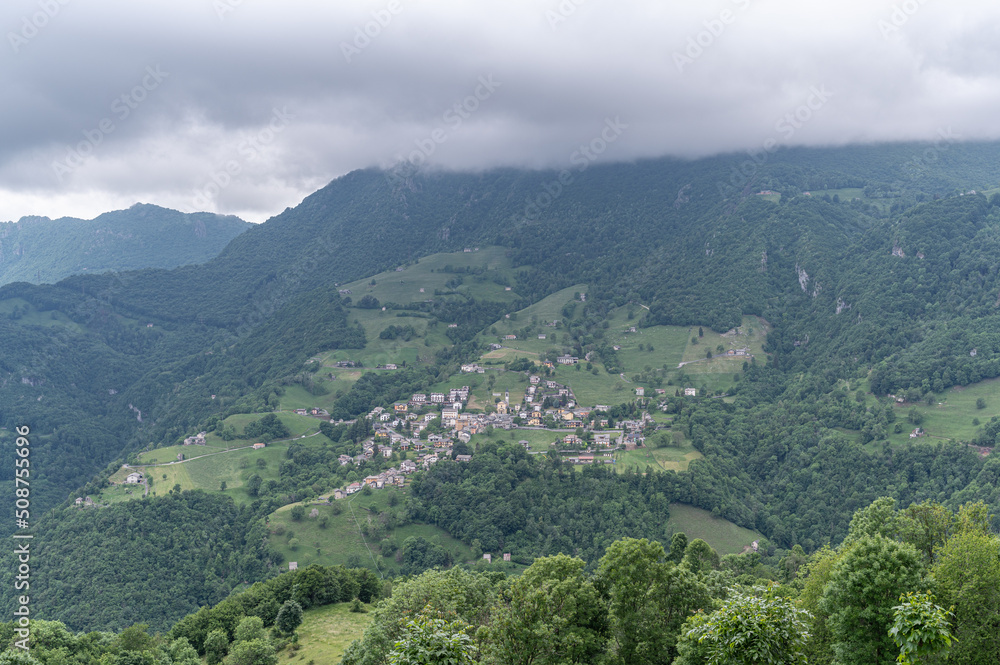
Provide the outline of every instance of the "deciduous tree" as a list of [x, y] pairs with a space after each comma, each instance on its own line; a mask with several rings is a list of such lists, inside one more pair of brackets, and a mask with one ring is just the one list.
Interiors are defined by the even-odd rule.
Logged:
[[893, 608], [900, 594], [909, 590], [919, 590], [923, 585], [921, 556], [912, 545], [900, 543], [879, 535], [865, 535], [851, 544], [833, 568], [829, 582], [825, 588], [820, 607], [827, 614], [837, 660], [844, 665], [880, 665], [893, 662], [898, 652], [888, 632], [893, 620]]

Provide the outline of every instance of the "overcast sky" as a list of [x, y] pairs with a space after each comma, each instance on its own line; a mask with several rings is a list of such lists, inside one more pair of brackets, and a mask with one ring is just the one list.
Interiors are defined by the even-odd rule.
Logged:
[[0, 127], [0, 221], [31, 214], [85, 217], [145, 201], [190, 212], [207, 209], [261, 222], [346, 172], [405, 159], [432, 167], [476, 170], [496, 166], [563, 167], [582, 145], [593, 146], [592, 158], [613, 161], [661, 155], [696, 156], [775, 145], [816, 145], [908, 139], [933, 140], [942, 131], [967, 139], [1000, 138], [1000, 4], [985, 1], [777, 0], [378, 0], [371, 2], [336, 0], [6, 0], [0, 5], [2, 108]]

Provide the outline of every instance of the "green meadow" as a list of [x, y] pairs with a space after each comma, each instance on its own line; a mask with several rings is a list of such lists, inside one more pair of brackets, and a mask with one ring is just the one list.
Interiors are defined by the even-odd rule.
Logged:
[[708, 511], [685, 504], [671, 504], [667, 526], [674, 532], [684, 532], [690, 540], [697, 538], [704, 540], [721, 555], [739, 553], [754, 541], [763, 538], [759, 533], [739, 526], [723, 518], [714, 516]]
[[[515, 271], [503, 247], [481, 247], [475, 252], [440, 253], [421, 258], [418, 262], [403, 266], [401, 271], [392, 270], [380, 273], [374, 276], [346, 284], [338, 288], [352, 291], [350, 296], [355, 304], [365, 295], [372, 295], [382, 303], [408, 304], [442, 297], [434, 292], [454, 292], [475, 298], [499, 301], [511, 301], [517, 298], [516, 291], [506, 291], [506, 285], [513, 286]], [[452, 269], [473, 268], [486, 268], [481, 275], [464, 274], [446, 271], [449, 265]]]
[[[279, 480], [279, 466], [285, 458], [290, 441], [272, 442], [262, 449], [253, 450], [251, 441], [235, 440], [226, 444], [227, 448], [212, 445], [200, 446], [173, 446], [142, 453], [133, 469], [121, 468], [108, 478], [113, 485], [94, 497], [95, 501], [110, 502], [141, 498], [141, 486], [130, 486], [126, 489], [139, 488], [138, 493], [128, 494], [120, 484], [132, 470], [143, 471], [150, 483], [150, 496], [166, 495], [178, 484], [182, 491], [197, 489], [224, 493], [230, 496], [239, 504], [249, 503], [252, 499], [243, 488], [250, 475], [257, 474], [265, 481], [270, 479]], [[281, 418], [292, 430], [299, 443], [308, 446], [329, 442], [323, 435], [301, 434], [309, 431], [309, 426], [318, 420], [290, 414], [281, 414]], [[262, 414], [251, 416], [233, 416], [225, 421], [246, 424]], [[178, 453], [185, 456], [184, 462], [177, 459]], [[221, 490], [223, 482], [227, 485], [225, 491]]]
[[[278, 653], [279, 662], [298, 663], [306, 664], [311, 663], [330, 664], [337, 663], [350, 643], [356, 639], [360, 639], [372, 619], [371, 612], [359, 613], [350, 612], [350, 603], [337, 603], [307, 610], [303, 614], [303, 623], [297, 628], [298, 642], [290, 645]], [[375, 606], [364, 606], [370, 610]]]
[[688, 442], [679, 447], [655, 448], [640, 448], [630, 451], [618, 451], [615, 455], [616, 462], [615, 467], [620, 471], [627, 469], [634, 469], [644, 473], [649, 466], [658, 471], [685, 471], [691, 462], [704, 457], [701, 453], [695, 450]]
[[[893, 405], [897, 420], [902, 426], [902, 433], [889, 435], [890, 442], [901, 445], [948, 440], [969, 441], [974, 438], [978, 430], [994, 416], [1000, 415], [1000, 379], [990, 379], [967, 386], [956, 386], [934, 396], [934, 403], [930, 407], [924, 402], [917, 404], [906, 403]], [[907, 421], [910, 410], [915, 410], [921, 417], [920, 426], [927, 436], [911, 440], [908, 435], [918, 426]], [[976, 406], [980, 398], [986, 403], [982, 410]], [[978, 426], [973, 423], [976, 418], [981, 422]], [[894, 425], [889, 425], [890, 433]]]
[[[76, 333], [82, 333], [84, 329], [63, 313], [53, 310], [44, 311], [39, 309], [27, 301], [21, 298], [11, 298], [0, 301], [0, 315], [11, 315], [16, 308], [19, 313], [18, 320], [23, 324], [47, 327], [65, 327]], [[127, 323], [132, 321], [119, 316], [122, 321]]]
[[[387, 488], [380, 490], [374, 490], [367, 496], [360, 492], [329, 505], [307, 502], [303, 504], [307, 515], [297, 522], [291, 515], [292, 504], [281, 507], [268, 517], [269, 540], [286, 561], [296, 561], [301, 568], [312, 564], [331, 565], [362, 565], [382, 572], [399, 571], [399, 565], [394, 556], [384, 557], [379, 553], [381, 540], [388, 538], [400, 547], [409, 536], [421, 536], [451, 552], [456, 563], [471, 561], [471, 550], [439, 528], [431, 525], [416, 523], [385, 530], [377, 535], [363, 536], [361, 525], [366, 524], [372, 533], [371, 525], [377, 524], [382, 514], [399, 510], [389, 505], [389, 496], [394, 493], [401, 501], [406, 490], [402, 488]], [[323, 515], [328, 521], [325, 527], [320, 526]], [[318, 512], [316, 518], [308, 517], [314, 509]]]

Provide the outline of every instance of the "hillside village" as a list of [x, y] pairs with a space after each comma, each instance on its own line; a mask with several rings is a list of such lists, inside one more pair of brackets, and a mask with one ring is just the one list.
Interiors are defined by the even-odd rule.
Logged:
[[[722, 334], [689, 326], [648, 326], [642, 304], [619, 307], [605, 320], [606, 351], [599, 353], [578, 344], [584, 303], [589, 303], [586, 284], [570, 286], [483, 328], [478, 334], [479, 354], [450, 367], [443, 380], [394, 402], [376, 401], [362, 414], [353, 417], [337, 411], [338, 399], [363, 377], [400, 373], [433, 363], [434, 349], [448, 348], [456, 322], [439, 327], [434, 320], [384, 306], [394, 300], [425, 299], [424, 292], [478, 287], [511, 294], [503, 279], [462, 284], [454, 275], [472, 275], [481, 261], [501, 275], [511, 260], [493, 247], [481, 252], [436, 255], [399, 270], [343, 286], [341, 295], [367, 297], [382, 307], [351, 305], [350, 312], [367, 336], [365, 347], [314, 353], [277, 403], [267, 405], [295, 432], [284, 436], [266, 436], [243, 429], [260, 416], [249, 414], [229, 417], [176, 441], [175, 446], [206, 446], [211, 450], [187, 456], [181, 447], [173, 452], [177, 459], [155, 457], [152, 466], [187, 463], [211, 455], [249, 448], [260, 449], [327, 432], [306, 420], [344, 431], [361, 421], [367, 423], [348, 446], [336, 435], [332, 477], [325, 487], [313, 486], [313, 497], [334, 501], [368, 488], [405, 487], [407, 476], [442, 461], [469, 462], [482, 441], [499, 438], [522, 445], [530, 455], [551, 454], [570, 466], [613, 465], [617, 470], [654, 468], [681, 471], [700, 456], [681, 432], [670, 432], [676, 397], [724, 397], [734, 384], [734, 374], [760, 351], [768, 323], [748, 316], [740, 326]], [[230, 490], [245, 486], [253, 472], [216, 457], [191, 467], [198, 480], [181, 471], [155, 474], [154, 480], [207, 489], [227, 481]], [[121, 473], [110, 479], [115, 500], [130, 498], [127, 479]], [[260, 473], [268, 492], [274, 490], [282, 474]], [[157, 490], [144, 486], [145, 492], [155, 495]]]
[[[375, 429], [374, 436], [364, 442], [362, 452], [357, 456], [340, 455], [340, 465], [359, 465], [376, 457], [391, 458], [396, 453], [415, 455], [414, 459], [403, 459], [399, 465], [332, 492], [332, 499], [344, 498], [368, 486], [374, 489], [403, 485], [407, 475], [445, 459], [466, 462], [472, 460], [472, 450], [469, 446], [473, 436], [493, 430], [537, 430], [553, 432], [551, 449], [561, 455], [565, 464], [614, 464], [613, 452], [620, 449], [633, 450], [642, 446], [646, 436], [659, 427], [647, 411], [640, 418], [613, 423], [607, 414], [608, 405], [579, 406], [570, 387], [529, 372], [527, 389], [523, 401], [512, 403], [510, 392], [494, 393], [498, 400], [488, 412], [468, 412], [470, 386], [455, 387], [448, 392], [416, 393], [407, 400], [395, 402], [391, 408], [377, 407], [367, 414]], [[475, 364], [461, 366], [464, 373], [483, 373], [485, 369]], [[521, 440], [521, 444], [534, 455], [543, 451], [531, 451], [528, 440]], [[691, 388], [686, 394], [695, 395]]]

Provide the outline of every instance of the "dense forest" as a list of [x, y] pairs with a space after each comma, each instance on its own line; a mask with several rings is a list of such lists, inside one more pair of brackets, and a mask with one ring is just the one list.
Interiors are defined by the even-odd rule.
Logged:
[[[96, 626], [119, 631], [139, 622], [164, 631], [179, 617], [222, 600], [244, 580], [265, 578], [275, 560], [263, 543], [263, 532], [253, 508], [238, 508], [226, 497], [198, 492], [187, 492], [118, 504], [99, 510], [85, 510], [77, 507], [63, 508], [56, 519], [45, 520], [36, 531], [32, 559], [31, 595], [35, 600], [34, 610], [45, 617], [63, 622], [71, 631], [89, 630]], [[3, 570], [4, 585], [14, 588], [14, 568]]]

